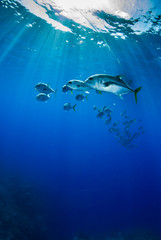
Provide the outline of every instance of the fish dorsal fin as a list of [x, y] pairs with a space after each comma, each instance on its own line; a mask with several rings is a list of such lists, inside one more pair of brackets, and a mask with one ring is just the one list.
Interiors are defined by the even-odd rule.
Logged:
[[118, 75], [115, 77], [120, 84], [127, 85], [123, 80], [122, 77], [123, 79], [123, 75]]
[[121, 82], [119, 83], [124, 83], [123, 78], [122, 80], [123, 76], [124, 75], [117, 75], [116, 77], [117, 81]]
[[127, 86], [128, 84], [128, 86], [132, 84], [132, 80], [126, 78], [126, 80], [124, 79], [123, 81], [123, 77], [125, 77], [125, 73], [124, 75], [119, 75], [115, 76], [116, 78], [122, 82], [124, 82]]
[[117, 75], [116, 78], [118, 78], [122, 80], [123, 76], [124, 75]]

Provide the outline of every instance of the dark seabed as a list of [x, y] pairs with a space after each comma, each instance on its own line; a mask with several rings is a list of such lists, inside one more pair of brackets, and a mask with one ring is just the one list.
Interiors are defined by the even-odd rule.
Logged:
[[[160, 123], [161, 117], [161, 8], [160, 0], [113, 0], [88, 1], [54, 0], [0, 0], [0, 79], [1, 83], [0, 100], [0, 206], [0, 240], [151, 240], [161, 240], [161, 127]], [[119, 76], [134, 90], [143, 87], [137, 94], [137, 105], [133, 92], [123, 95], [123, 100], [114, 94], [88, 89], [84, 90], [84, 81], [89, 77], [96, 74], [107, 74], [113, 76]], [[83, 86], [83, 92], [64, 87], [72, 79], [81, 80], [78, 87]], [[38, 83], [43, 83], [43, 90], [38, 90]], [[50, 89], [51, 93], [44, 92]]]

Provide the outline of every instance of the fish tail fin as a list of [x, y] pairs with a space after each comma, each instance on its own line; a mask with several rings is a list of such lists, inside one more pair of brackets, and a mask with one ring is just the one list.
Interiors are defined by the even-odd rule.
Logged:
[[88, 102], [88, 95], [86, 95], [86, 99]]
[[73, 107], [73, 110], [76, 112], [75, 108], [77, 104], [76, 103]]
[[134, 90], [135, 101], [137, 105], [137, 94], [142, 88], [143, 87], [138, 87], [138, 88]]

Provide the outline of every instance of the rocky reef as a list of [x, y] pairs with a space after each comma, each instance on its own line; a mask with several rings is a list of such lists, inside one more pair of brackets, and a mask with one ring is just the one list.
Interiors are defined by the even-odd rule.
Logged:
[[123, 232], [121, 232], [109, 234], [109, 236], [104, 239], [108, 240], [160, 240], [161, 238], [161, 236], [159, 236], [153, 233], [145, 231], [137, 231], [133, 230], [135, 231]]
[[75, 240], [160, 240], [161, 238], [161, 236], [157, 235], [154, 233], [149, 232], [142, 230], [130, 230], [132, 231], [116, 232], [108, 233], [108, 234], [102, 237], [103, 236], [92, 237], [94, 236], [88, 236], [84, 234], [79, 234], [72, 239]]
[[47, 239], [47, 229], [46, 231], [43, 209], [40, 200], [38, 192], [32, 187], [22, 181], [18, 180], [15, 178], [7, 178], [1, 179], [0, 188], [0, 240], [28, 240], [37, 239], [41, 240]]

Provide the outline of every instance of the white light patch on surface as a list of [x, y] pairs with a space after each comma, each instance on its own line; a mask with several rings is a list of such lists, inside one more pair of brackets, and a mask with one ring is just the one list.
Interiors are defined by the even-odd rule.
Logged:
[[[112, 27], [103, 19], [98, 17], [95, 13], [97, 11], [102, 11], [108, 14], [114, 15], [127, 20], [135, 16], [136, 18], [140, 13], [140, 9], [143, 9], [142, 14], [146, 12], [151, 6], [151, 0], [141, 0], [143, 1], [137, 0], [101, 0], [97, 1], [93, 0], [17, 0], [20, 4], [27, 8], [30, 12], [39, 17], [43, 19], [48, 23], [52, 25], [53, 27], [62, 31], [69, 32], [73, 32], [70, 28], [64, 25], [63, 26], [63, 22], [59, 22], [59, 16], [64, 17], [73, 21], [82, 26], [98, 31], [108, 32], [108, 29]], [[53, 17], [48, 16], [48, 11], [53, 12]], [[57, 15], [57, 19], [53, 18]]]
[[[42, 19], [46, 20], [47, 23], [51, 24], [54, 28], [67, 32], [71, 32], [71, 30], [57, 21], [54, 20], [50, 18], [46, 12], [45, 8], [44, 8], [41, 6], [37, 4], [32, 0], [17, 0], [17, 2], [18, 2], [27, 8], [30, 12], [38, 17], [42, 18]], [[43, 0], [41, 1], [43, 4]]]
[[122, 18], [126, 19], [130, 19], [130, 15], [128, 13], [118, 10], [115, 12], [115, 16], [116, 15]]

